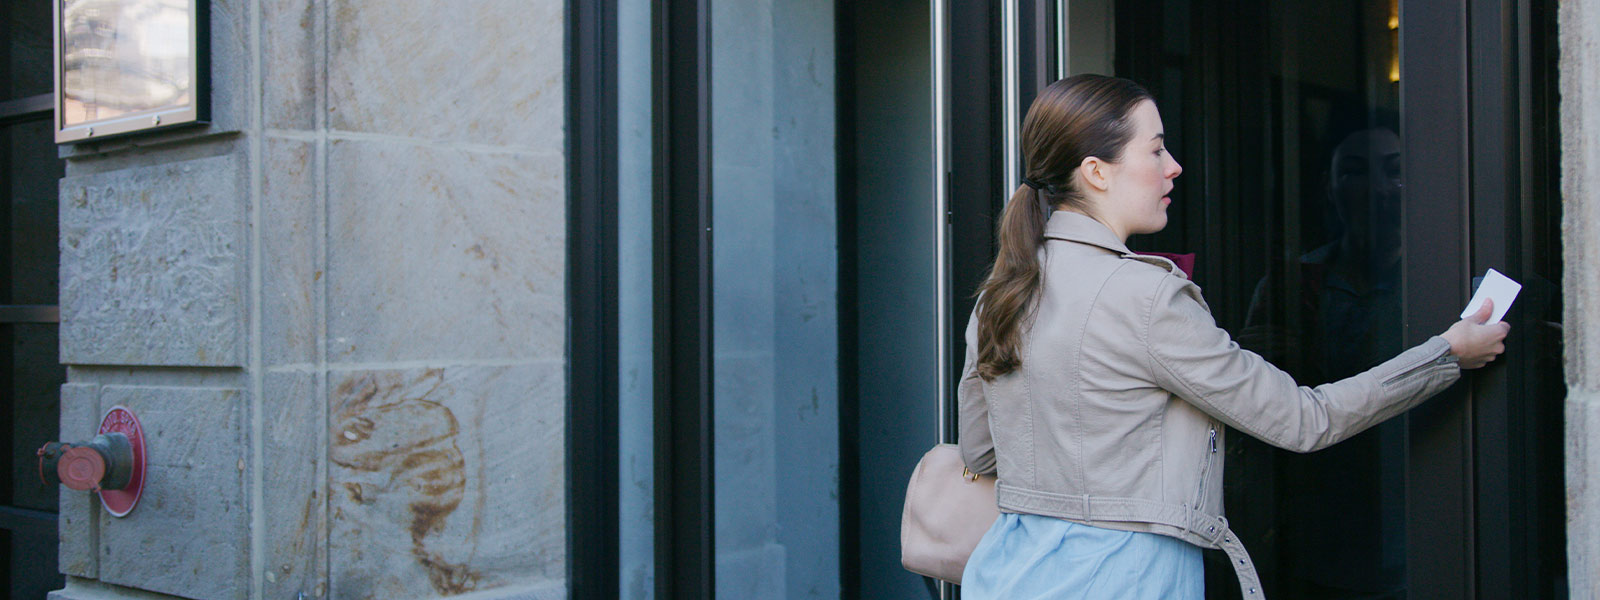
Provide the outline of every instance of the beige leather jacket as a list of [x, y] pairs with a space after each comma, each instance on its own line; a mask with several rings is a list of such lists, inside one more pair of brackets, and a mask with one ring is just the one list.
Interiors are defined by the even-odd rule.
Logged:
[[966, 366], [958, 389], [961, 451], [968, 468], [977, 473], [998, 473], [997, 498], [1001, 511], [1052, 516], [1115, 529], [1160, 533], [1228, 553], [1246, 598], [1263, 597], [1252, 561], [1222, 516], [1223, 424], [1284, 449], [1306, 452], [1326, 447], [1413, 407], [1457, 380], [1461, 372], [1447, 341], [1437, 336], [1357, 376], [1312, 388], [1299, 386], [1290, 376], [1233, 342], [1214, 322], [1197, 286], [1167, 259], [1132, 254], [1108, 228], [1085, 215], [1059, 210], [1048, 221], [1041, 257], [1044, 276], [1035, 319], [1024, 336], [1021, 368], [987, 383], [976, 374], [976, 311], [966, 330]]

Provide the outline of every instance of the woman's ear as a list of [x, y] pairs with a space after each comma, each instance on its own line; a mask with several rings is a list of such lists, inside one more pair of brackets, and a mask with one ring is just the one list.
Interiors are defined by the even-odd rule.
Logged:
[[1110, 164], [1094, 156], [1090, 156], [1083, 159], [1078, 168], [1079, 177], [1088, 188], [1103, 192], [1109, 189], [1109, 172]]

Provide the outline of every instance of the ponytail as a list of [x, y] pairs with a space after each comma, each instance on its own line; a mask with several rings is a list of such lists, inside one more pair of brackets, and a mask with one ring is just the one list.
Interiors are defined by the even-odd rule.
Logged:
[[1038, 255], [1048, 213], [1041, 209], [1041, 192], [1028, 185], [1022, 185], [1015, 191], [1003, 210], [998, 230], [998, 253], [990, 273], [979, 289], [981, 299], [978, 314], [978, 374], [987, 381], [1015, 370], [1021, 363], [1021, 335], [1023, 322], [1031, 318], [1042, 280], [1042, 273]]
[[977, 373], [987, 381], [1011, 372], [1021, 365], [1023, 327], [1032, 320], [1042, 285], [1042, 273], [1038, 255], [1050, 209], [1061, 208], [1093, 214], [1072, 173], [1090, 155], [1115, 164], [1134, 132], [1127, 117], [1139, 102], [1151, 100], [1149, 92], [1130, 80], [1082, 73], [1050, 84], [1037, 95], [1022, 123], [1020, 138], [1025, 177], [1003, 209], [997, 233], [998, 253], [991, 271], [979, 289]]

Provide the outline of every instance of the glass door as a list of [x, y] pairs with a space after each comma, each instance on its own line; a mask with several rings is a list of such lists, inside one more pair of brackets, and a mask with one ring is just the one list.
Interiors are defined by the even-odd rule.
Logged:
[[[1551, 259], [1547, 248], [1555, 200], [1536, 160], [1552, 140], [1538, 127], [1549, 110], [1518, 99], [1540, 97], [1548, 75], [1536, 66], [1546, 28], [1544, 3], [1524, 2], [1503, 10], [1468, 10], [1467, 5], [1385, 0], [1194, 2], [1187, 0], [1119, 0], [1111, 12], [1114, 73], [1146, 84], [1160, 103], [1171, 151], [1187, 168], [1177, 183], [1166, 231], [1129, 240], [1134, 251], [1195, 252], [1199, 282], [1218, 322], [1245, 348], [1259, 353], [1310, 386], [1358, 373], [1449, 327], [1470, 294], [1473, 277], [1493, 267], [1548, 291]], [[1559, 511], [1559, 451], [1538, 440], [1559, 434], [1558, 393], [1530, 384], [1553, 363], [1548, 350], [1514, 339], [1505, 361], [1478, 372], [1419, 408], [1328, 449], [1304, 455], [1277, 450], [1240, 434], [1228, 437], [1225, 501], [1229, 518], [1254, 557], [1269, 596], [1298, 598], [1547, 597], [1557, 593], [1551, 563], [1560, 563], [1559, 530], [1548, 521]], [[1517, 307], [1513, 337], [1547, 338], [1553, 312], [1549, 296]], [[1230, 570], [1217, 555], [1208, 565], [1208, 595], [1237, 597]], [[1067, 65], [1076, 65], [1078, 30], [1068, 10]]]
[[[1429, 307], [1409, 306], [1403, 288], [1406, 261], [1435, 261], [1442, 247], [1410, 249], [1403, 231], [1406, 206], [1400, 121], [1399, 8], [1395, 0], [1330, 0], [1296, 3], [1261, 2], [1227, 11], [1199, 2], [1151, 0], [1117, 3], [1117, 71], [1147, 85], [1159, 100], [1174, 155], [1188, 167], [1173, 198], [1171, 225], [1163, 233], [1129, 241], [1133, 249], [1198, 253], [1196, 276], [1218, 321], [1244, 348], [1258, 353], [1309, 386], [1353, 376], [1399, 353], [1412, 342], [1403, 335], [1408, 316]], [[1276, 449], [1243, 435], [1228, 436], [1228, 516], [1254, 557], [1269, 595], [1304, 598], [1399, 598], [1407, 596], [1406, 476], [1408, 416], [1402, 415], [1327, 450], [1301, 455]], [[1208, 576], [1212, 594], [1226, 596], [1231, 573], [1219, 562]]]

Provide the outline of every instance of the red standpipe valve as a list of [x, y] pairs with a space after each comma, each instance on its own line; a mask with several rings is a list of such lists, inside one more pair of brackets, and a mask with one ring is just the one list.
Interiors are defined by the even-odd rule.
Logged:
[[107, 412], [96, 436], [87, 442], [50, 442], [37, 451], [41, 480], [47, 484], [61, 484], [71, 489], [92, 492], [99, 495], [105, 508], [115, 516], [126, 516], [137, 503], [144, 485], [145, 455], [142, 429], [136, 417], [124, 407], [116, 406]]

